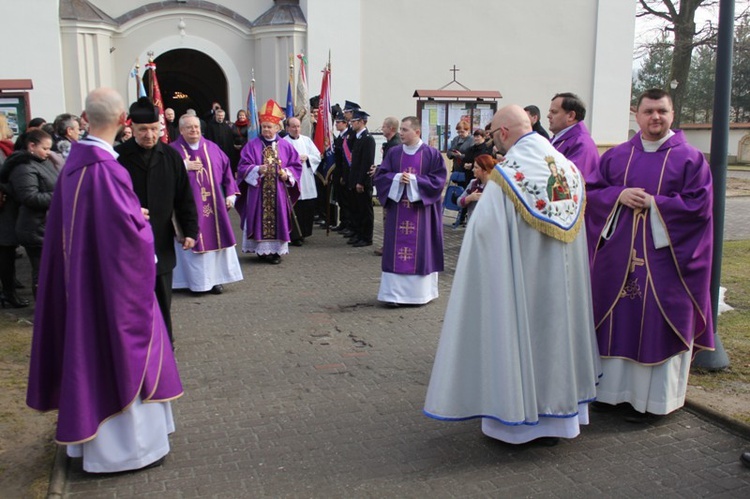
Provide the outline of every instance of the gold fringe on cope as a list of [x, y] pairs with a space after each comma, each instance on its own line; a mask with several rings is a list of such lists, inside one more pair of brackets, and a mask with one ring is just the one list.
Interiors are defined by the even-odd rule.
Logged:
[[490, 179], [499, 185], [505, 194], [513, 203], [518, 213], [521, 215], [522, 219], [534, 229], [545, 235], [565, 243], [573, 242], [576, 238], [584, 223], [585, 196], [581, 203], [581, 209], [578, 217], [574, 225], [567, 230], [549, 222], [544, 221], [535, 216], [519, 198], [514, 190], [508, 183], [505, 177], [498, 170], [493, 170], [490, 175]]

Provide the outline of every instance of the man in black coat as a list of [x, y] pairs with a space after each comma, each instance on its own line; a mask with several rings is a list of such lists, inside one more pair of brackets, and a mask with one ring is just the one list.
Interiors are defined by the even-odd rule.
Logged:
[[206, 123], [205, 138], [217, 144], [222, 151], [229, 157], [234, 153], [234, 139], [231, 127], [229, 123], [225, 121], [226, 115], [224, 110], [219, 108], [215, 110], [213, 119]]
[[372, 200], [372, 179], [368, 173], [374, 162], [376, 145], [374, 138], [369, 133], [366, 127], [369, 114], [360, 109], [353, 111], [350, 122], [351, 132], [349, 138], [351, 149], [351, 166], [347, 186], [352, 195], [354, 211], [354, 235], [346, 242], [354, 247], [371, 246], [373, 237], [374, 215]]
[[335, 168], [331, 176], [331, 180], [334, 198], [339, 206], [339, 224], [331, 230], [344, 234], [348, 232], [350, 238], [353, 233], [352, 211], [350, 197], [346, 185], [348, 177], [349, 165], [344, 146], [350, 132], [347, 122], [342, 112], [338, 111], [334, 116], [334, 126], [339, 135], [334, 138], [333, 144], [334, 148]]
[[176, 263], [175, 246], [175, 224], [172, 219], [173, 212], [181, 232], [178, 236], [183, 250], [190, 250], [195, 244], [198, 232], [197, 213], [184, 162], [179, 153], [159, 140], [160, 127], [158, 110], [146, 97], [142, 97], [130, 107], [130, 116], [133, 126], [133, 137], [116, 148], [118, 160], [129, 172], [133, 183], [133, 188], [140, 201], [142, 207], [148, 210], [149, 221], [153, 229], [156, 258], [156, 277], [155, 290], [158, 302], [168, 329], [170, 339], [174, 345], [170, 310], [172, 294], [172, 273]]

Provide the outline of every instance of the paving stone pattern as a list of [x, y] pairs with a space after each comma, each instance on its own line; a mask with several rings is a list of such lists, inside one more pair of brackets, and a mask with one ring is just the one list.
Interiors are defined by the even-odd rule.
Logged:
[[[482, 436], [479, 420], [457, 423], [439, 422], [425, 417], [421, 412], [463, 231], [446, 227], [446, 272], [440, 277], [440, 298], [426, 307], [386, 309], [377, 302], [381, 260], [372, 254], [373, 248], [350, 248], [340, 236], [317, 229], [303, 248], [293, 248], [278, 266], [259, 262], [254, 256], [240, 255], [245, 280], [228, 286], [222, 296], [175, 293], [173, 309], [177, 355], [186, 395], [173, 404], [177, 431], [171, 436], [172, 450], [163, 466], [142, 472], [102, 476], [83, 474], [79, 460], [70, 461], [63, 495], [70, 498], [117, 497], [201, 498], [310, 497], [340, 498], [395, 497], [750, 497], [750, 471], [739, 464], [738, 455], [750, 447], [748, 440], [684, 410], [653, 425], [637, 426], [624, 422], [621, 415], [592, 413], [592, 421], [579, 437], [554, 447], [507, 445]], [[381, 242], [381, 218], [377, 210], [375, 247]]]

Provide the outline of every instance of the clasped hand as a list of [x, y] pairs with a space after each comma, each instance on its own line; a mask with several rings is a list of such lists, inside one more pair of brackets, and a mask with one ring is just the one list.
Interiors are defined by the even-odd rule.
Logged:
[[620, 204], [632, 209], [648, 209], [651, 204], [652, 196], [646, 192], [643, 188], [637, 187], [623, 189], [619, 199]]

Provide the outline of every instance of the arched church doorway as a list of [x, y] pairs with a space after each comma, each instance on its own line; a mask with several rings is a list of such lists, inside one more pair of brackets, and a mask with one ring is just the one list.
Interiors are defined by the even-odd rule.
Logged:
[[[196, 50], [188, 49], [176, 49], [163, 53], [155, 59], [157, 70], [157, 75], [164, 105], [173, 108], [178, 119], [189, 108], [195, 109], [199, 117], [203, 118], [209, 112], [214, 101], [219, 102], [223, 109], [227, 109], [228, 101], [228, 95], [227, 80], [223, 71], [213, 59], [205, 54]], [[233, 118], [228, 115], [227, 119]]]

